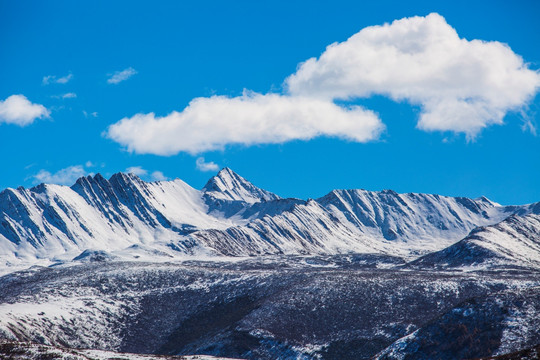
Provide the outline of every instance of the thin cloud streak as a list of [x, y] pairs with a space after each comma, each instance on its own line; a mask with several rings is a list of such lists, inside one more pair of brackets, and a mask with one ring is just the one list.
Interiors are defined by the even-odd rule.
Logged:
[[71, 73], [67, 75], [62, 77], [58, 77], [54, 75], [43, 76], [42, 83], [44, 85], [48, 85], [53, 83], [60, 84], [65, 84], [69, 82], [73, 77], [73, 73], [72, 75]]
[[137, 72], [134, 68], [130, 67], [121, 71], [117, 71], [113, 74], [107, 79], [107, 83], [112, 84], [117, 84], [119, 83], [127, 80], [136, 74], [137, 74]]

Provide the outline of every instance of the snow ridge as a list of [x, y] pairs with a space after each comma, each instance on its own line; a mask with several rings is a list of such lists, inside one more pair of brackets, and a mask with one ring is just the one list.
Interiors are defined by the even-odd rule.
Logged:
[[461, 241], [443, 250], [424, 256], [410, 265], [421, 267], [461, 268], [466, 267], [484, 268], [505, 267], [531, 267], [540, 268], [540, 214], [530, 214], [525, 216], [512, 215], [503, 221], [495, 225], [477, 228]]
[[318, 254], [371, 253], [398, 256], [409, 259], [453, 245], [476, 227], [496, 224], [513, 214], [526, 215], [540, 209], [538, 204], [522, 206], [501, 206], [485, 198], [473, 199], [425, 194], [398, 194], [393, 191], [335, 190], [318, 200], [285, 199], [257, 187], [226, 167], [208, 181], [202, 190], [195, 189], [179, 179], [171, 181], [146, 182], [132, 174], [117, 173], [107, 180], [100, 174], [80, 178], [72, 187], [42, 184], [32, 188], [6, 189], [0, 193], [0, 273], [16, 265], [26, 266], [34, 264], [46, 265], [73, 260], [94, 261], [117, 258], [151, 260], [190, 256], [247, 256], [273, 254]]
[[517, 211], [528, 214], [530, 206], [520, 207], [503, 207], [484, 198], [475, 199], [457, 198], [426, 194], [398, 194], [390, 189], [378, 192], [362, 190], [334, 190], [322, 198], [301, 203], [296, 203], [288, 210], [272, 216], [259, 217], [245, 224], [222, 230], [202, 230], [192, 235], [213, 248], [220, 246], [227, 255], [278, 254], [329, 254], [352, 253], [373, 253], [397, 256], [411, 259], [430, 252], [440, 250], [460, 240], [476, 227], [497, 223]]

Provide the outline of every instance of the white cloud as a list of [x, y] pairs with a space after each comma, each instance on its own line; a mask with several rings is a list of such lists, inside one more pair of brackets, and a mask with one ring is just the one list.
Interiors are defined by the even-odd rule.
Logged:
[[90, 113], [84, 110], [82, 111], [84, 116], [86, 117], [84, 118], [88, 118], [92, 117], [95, 118], [99, 115], [98, 114], [97, 112], [92, 112]]
[[10, 124], [15, 124], [21, 126], [25, 126], [30, 124], [35, 120], [39, 118], [47, 117], [50, 115], [50, 111], [42, 105], [32, 103], [23, 95], [12, 95], [4, 100], [0, 100], [0, 123], [4, 122]]
[[525, 120], [521, 127], [523, 131], [528, 131], [535, 136], [537, 135], [536, 127], [532, 119], [526, 119]]
[[130, 67], [121, 71], [117, 71], [113, 74], [107, 79], [107, 83], [112, 84], [117, 84], [128, 79], [134, 75], [138, 73], [137, 72], [134, 68]]
[[89, 161], [88, 160], [85, 164], [85, 167], [94, 167], [96, 166], [93, 162]]
[[155, 171], [151, 173], [152, 180], [157, 181], [164, 181], [169, 179], [160, 171]]
[[73, 77], [71, 73], [67, 75], [62, 77], [58, 77], [54, 75], [50, 75], [46, 76], [43, 77], [42, 82], [43, 85], [47, 85], [52, 83], [65, 84], [69, 82]]
[[50, 82], [54, 81], [55, 77], [56, 76], [50, 75], [46, 76], [44, 76], [42, 80], [42, 84], [44, 85], [48, 85]]
[[153, 113], [145, 114], [137, 114], [130, 118], [125, 118], [109, 127], [104, 135], [127, 147], [129, 151], [162, 155], [172, 155], [182, 151], [194, 154], [210, 150], [222, 149], [226, 144], [238, 144], [247, 145], [281, 143], [293, 140], [307, 140], [320, 136], [336, 137], [353, 141], [364, 142], [375, 139], [384, 128], [376, 114], [359, 106], [341, 107], [329, 101], [312, 98], [283, 96], [275, 94], [246, 93], [241, 96], [232, 98], [224, 96], [215, 96], [208, 98], [196, 98], [181, 112], [175, 112], [163, 117], [156, 117]]
[[60, 95], [55, 95], [51, 96], [52, 98], [61, 99], [68, 99], [75, 98], [77, 97], [76, 93], [70, 92], [71, 93], [67, 93]]
[[501, 124], [506, 113], [521, 108], [533, 97], [540, 87], [540, 75], [538, 71], [529, 69], [526, 63], [505, 44], [494, 41], [468, 40], [460, 38], [455, 30], [439, 14], [431, 14], [425, 17], [414, 17], [397, 20], [390, 24], [365, 28], [344, 42], [331, 44], [318, 59], [312, 58], [301, 64], [296, 73], [290, 76], [285, 83], [292, 96], [310, 96], [332, 100], [362, 98], [377, 94], [388, 96], [396, 100], [405, 100], [422, 107], [418, 125], [419, 129], [428, 130], [463, 132], [472, 137], [482, 129], [492, 124]]
[[364, 98], [379, 94], [400, 101], [405, 100], [422, 108], [417, 127], [427, 131], [449, 131], [466, 134], [470, 138], [489, 125], [502, 123], [507, 112], [520, 109], [530, 101], [540, 87], [540, 72], [528, 68], [527, 64], [506, 45], [499, 42], [461, 39], [453, 28], [439, 14], [431, 14], [425, 17], [414, 17], [397, 20], [390, 24], [365, 28], [344, 42], [331, 44], [318, 59], [312, 58], [301, 64], [296, 72], [285, 80], [286, 94], [260, 94], [247, 92], [238, 97], [215, 96], [195, 99], [182, 111], [158, 118], [154, 113], [138, 114], [122, 119], [108, 128], [105, 135], [133, 152], [171, 155], [181, 152], [195, 154], [211, 150], [221, 149], [230, 144], [252, 145], [281, 143], [293, 140], [307, 140], [320, 136], [335, 137], [361, 143], [376, 139], [385, 127], [375, 113], [358, 106], [337, 105], [334, 101]]
[[134, 174], [138, 176], [143, 176], [147, 174], [149, 172], [143, 168], [139, 166], [134, 166], [126, 169], [126, 172]]
[[75, 165], [62, 169], [55, 173], [51, 173], [43, 169], [39, 171], [36, 175], [32, 176], [34, 179], [34, 183], [48, 183], [64, 185], [70, 185], [74, 184], [77, 179], [87, 174], [83, 166], [79, 165]]
[[73, 77], [73, 75], [71, 74], [66, 75], [68, 76], [61, 77], [56, 80], [57, 83], [61, 84], [65, 84], [69, 82]]
[[207, 171], [216, 171], [220, 168], [219, 167], [216, 163], [212, 162], [205, 162], [205, 161], [204, 157], [200, 157], [196, 159], [196, 167], [198, 170], [206, 172]]
[[[140, 166], [134, 166], [126, 169], [126, 173], [131, 173], [140, 177], [146, 177], [147, 174], [148, 176], [148, 171]], [[168, 176], [167, 178], [161, 171], [155, 171], [150, 174], [151, 181], [163, 181], [168, 180]]]

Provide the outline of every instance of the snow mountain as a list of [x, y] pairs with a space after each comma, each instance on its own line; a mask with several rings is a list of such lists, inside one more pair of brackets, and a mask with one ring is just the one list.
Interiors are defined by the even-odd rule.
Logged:
[[424, 194], [399, 194], [393, 191], [335, 190], [316, 200], [285, 199], [257, 187], [230, 169], [224, 168], [199, 191], [181, 180], [145, 182], [133, 174], [116, 173], [109, 180], [100, 175], [81, 177], [72, 187], [42, 184], [32, 188], [6, 189], [0, 193], [0, 264], [4, 267], [38, 264], [45, 265], [73, 260], [117, 258], [126, 259], [167, 259], [190, 256], [246, 256], [276, 254], [318, 254], [369, 253], [403, 257], [409, 259], [453, 245], [476, 227], [493, 225], [514, 214], [525, 215], [534, 211], [538, 205], [514, 206], [501, 206], [484, 198], [473, 199]]
[[517, 267], [533, 267], [540, 268], [540, 214], [530, 214], [525, 216], [512, 215], [500, 223], [490, 226], [476, 228], [464, 239], [449, 247], [437, 252], [426, 255], [411, 263], [412, 266], [419, 267], [460, 268], [467, 267], [488, 268], [502, 267], [506, 268]]
[[263, 201], [279, 200], [280, 197], [272, 193], [254, 186], [254, 185], [228, 168], [224, 168], [215, 176], [211, 178], [203, 188], [203, 192], [206, 197], [232, 201], [238, 201], [251, 204]]
[[430, 359], [481, 358], [538, 348], [540, 337], [540, 203], [520, 206], [502, 206], [483, 197], [476, 199], [412, 193], [400, 194], [393, 191], [335, 190], [318, 199], [283, 198], [259, 188], [226, 167], [198, 191], [181, 180], [146, 182], [132, 174], [116, 173], [107, 180], [99, 174], [80, 178], [72, 187], [42, 184], [32, 188], [6, 189], [0, 193], [0, 272], [6, 273], [0, 277], [0, 356], [53, 357], [107, 358], [112, 356], [150, 359], [142, 354], [214, 356], [220, 358], [265, 359]]

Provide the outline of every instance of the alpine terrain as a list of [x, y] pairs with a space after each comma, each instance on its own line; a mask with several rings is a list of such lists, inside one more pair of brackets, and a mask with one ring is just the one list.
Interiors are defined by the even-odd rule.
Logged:
[[540, 203], [504, 207], [484, 197], [474, 199], [414, 193], [400, 194], [393, 191], [335, 190], [318, 199], [283, 198], [256, 186], [226, 167], [198, 190], [180, 180], [145, 182], [133, 174], [118, 173], [107, 179], [100, 175], [80, 177], [72, 187], [44, 184], [31, 188], [4, 189], [0, 196], [0, 358], [15, 359], [61, 358], [70, 359], [154, 359], [163, 354], [164, 358], [321, 359], [413, 359], [534, 358], [540, 343]]

